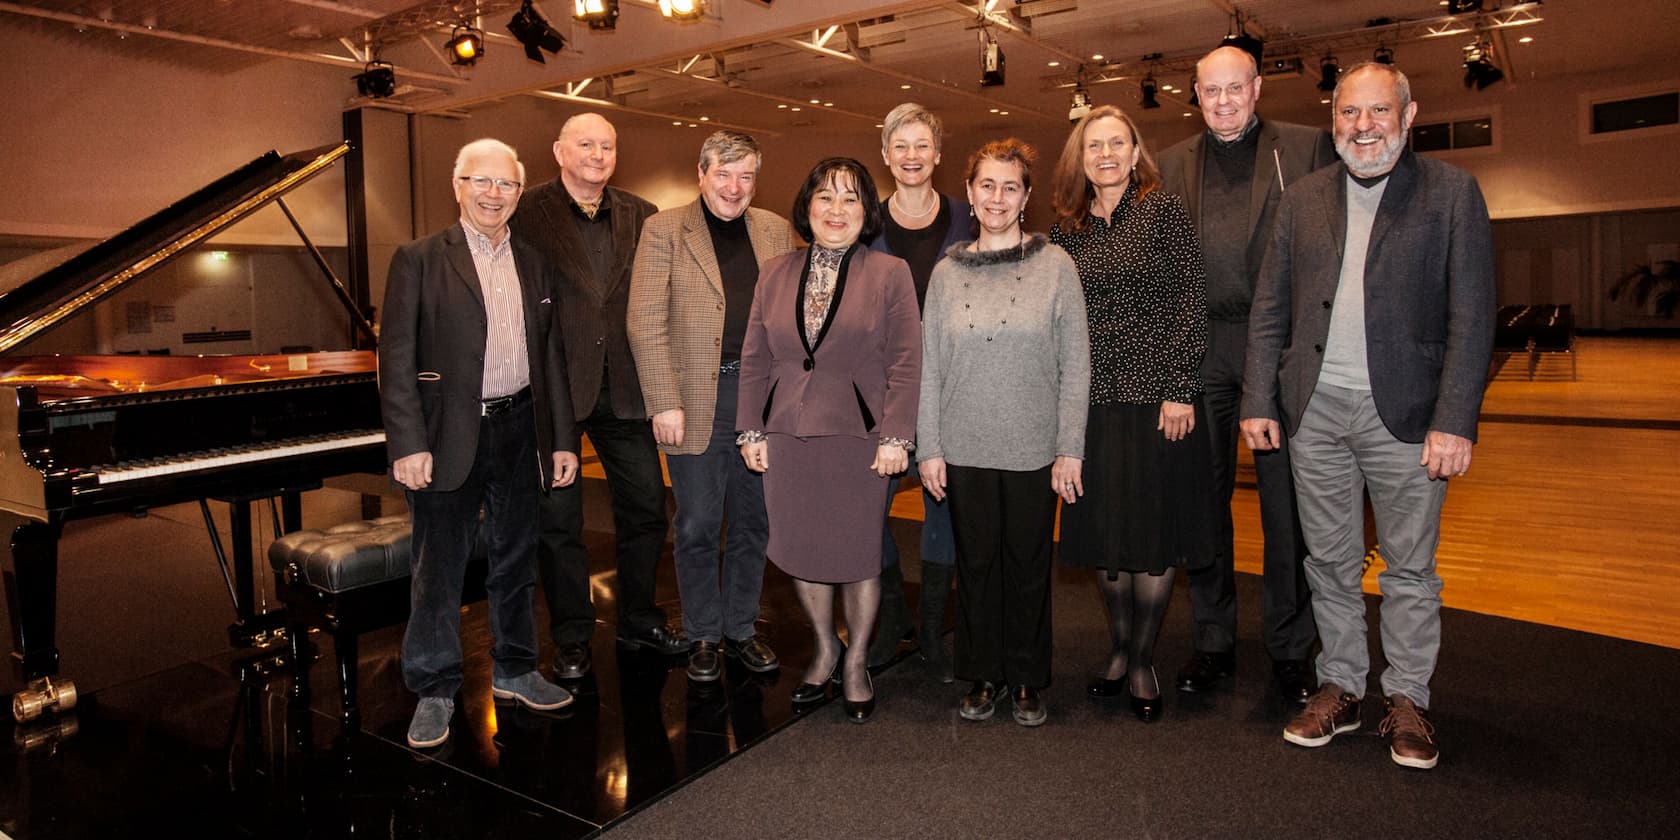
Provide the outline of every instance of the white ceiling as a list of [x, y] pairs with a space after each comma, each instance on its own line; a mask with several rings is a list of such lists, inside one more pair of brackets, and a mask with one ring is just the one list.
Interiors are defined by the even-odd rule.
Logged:
[[[1486, 0], [1486, 13], [1444, 20], [1444, 3], [1433, 0], [1039, 0], [1018, 8], [1012, 0], [997, 0], [988, 31], [1006, 55], [1006, 85], [979, 86], [980, 11], [956, 0], [717, 0], [705, 20], [687, 25], [663, 21], [647, 0], [624, 0], [616, 30], [598, 33], [570, 20], [570, 2], [546, 0], [537, 4], [570, 43], [544, 65], [529, 61], [504, 27], [518, 0], [477, 0], [488, 39], [486, 55], [475, 68], [451, 68], [439, 50], [453, 22], [474, 18], [472, 0], [0, 0], [0, 25], [35, 27], [51, 36], [128, 56], [227, 73], [263, 62], [301, 61], [345, 67], [347, 105], [356, 97], [350, 77], [360, 70], [371, 41], [398, 67], [399, 95], [378, 105], [423, 113], [459, 113], [510, 97], [543, 96], [680, 121], [700, 121], [774, 134], [796, 131], [854, 131], [911, 97], [942, 113], [953, 129], [982, 131], [1019, 125], [1022, 120], [1065, 121], [1069, 84], [1081, 77], [1098, 100], [1136, 108], [1140, 78], [1151, 72], [1162, 86], [1162, 110], [1141, 114], [1147, 120], [1179, 119], [1187, 97], [1163, 89], [1188, 85], [1190, 63], [1231, 30], [1233, 9], [1267, 44], [1267, 56], [1298, 55], [1305, 72], [1268, 79], [1267, 102], [1317, 106], [1318, 63], [1328, 51], [1345, 65], [1368, 57], [1379, 40], [1393, 48], [1417, 90], [1460, 86], [1462, 49], [1473, 33], [1427, 37], [1428, 32], [1483, 25], [1512, 87], [1533, 80], [1634, 66], [1665, 67], [1668, 35], [1680, 30], [1680, 4], [1669, 0], [1554, 0], [1541, 4]], [[1543, 22], [1499, 29], [1498, 24], [1532, 15]], [[897, 31], [904, 40], [869, 46]], [[1037, 15], [1058, 3], [1072, 10]], [[830, 24], [841, 24], [816, 48]]]

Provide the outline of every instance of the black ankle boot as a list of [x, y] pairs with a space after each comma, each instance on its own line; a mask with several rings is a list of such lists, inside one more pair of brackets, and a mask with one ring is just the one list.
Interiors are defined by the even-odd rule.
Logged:
[[950, 658], [946, 655], [944, 645], [944, 619], [954, 571], [952, 567], [924, 563], [921, 567], [921, 585], [918, 609], [919, 623], [918, 644], [930, 672], [939, 683], [951, 684], [954, 680]]
[[882, 569], [881, 580], [881, 598], [876, 631], [870, 642], [866, 663], [869, 668], [876, 668], [886, 664], [896, 656], [900, 642], [912, 628], [904, 593], [902, 572], [899, 563]]

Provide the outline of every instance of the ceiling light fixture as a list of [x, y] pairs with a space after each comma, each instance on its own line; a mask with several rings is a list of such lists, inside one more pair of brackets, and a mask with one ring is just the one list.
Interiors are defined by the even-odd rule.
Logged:
[[1161, 107], [1156, 98], [1158, 86], [1154, 77], [1150, 75], [1145, 77], [1140, 84], [1141, 97], [1140, 107], [1144, 109], [1155, 109]]
[[532, 0], [524, 0], [520, 9], [507, 24], [508, 30], [524, 47], [527, 58], [540, 63], [546, 63], [541, 51], [556, 53], [564, 47], [564, 39], [535, 6]]
[[1449, 15], [1455, 15], [1480, 11], [1483, 6], [1483, 0], [1448, 0], [1447, 5]]
[[618, 0], [574, 0], [574, 20], [586, 23], [592, 30], [614, 30], [620, 13]]
[[1503, 72], [1493, 63], [1490, 42], [1480, 39], [1464, 47], [1464, 59], [1463, 66], [1465, 70], [1464, 83], [1467, 88], [1482, 90], [1502, 80]]
[[1263, 58], [1263, 41], [1249, 34], [1244, 27], [1240, 14], [1233, 16], [1227, 35], [1221, 41], [1220, 46], [1232, 46], [1247, 52], [1253, 57], [1258, 66]]
[[358, 92], [363, 96], [373, 99], [387, 98], [394, 95], [396, 86], [393, 64], [377, 59], [366, 64], [363, 72], [354, 77]]
[[463, 24], [455, 27], [445, 46], [450, 55], [452, 63], [458, 66], [473, 66], [484, 53], [483, 32], [469, 25]]
[[1386, 46], [1379, 44], [1373, 53], [1372, 60], [1377, 63], [1388, 65], [1394, 65], [1395, 59], [1393, 50]]
[[1005, 57], [997, 41], [986, 28], [982, 27], [980, 35], [980, 51], [981, 87], [1000, 86], [1005, 84]]
[[668, 20], [687, 21], [698, 19], [704, 14], [704, 0], [658, 0], [658, 4], [661, 15]]
[[1332, 54], [1327, 54], [1321, 59], [1320, 66], [1321, 78], [1317, 86], [1317, 90], [1328, 93], [1335, 90], [1341, 70], [1337, 58]]
[[1069, 123], [1076, 123], [1090, 112], [1092, 108], [1089, 92], [1081, 86], [1077, 86], [1073, 91], [1071, 104], [1068, 114]]

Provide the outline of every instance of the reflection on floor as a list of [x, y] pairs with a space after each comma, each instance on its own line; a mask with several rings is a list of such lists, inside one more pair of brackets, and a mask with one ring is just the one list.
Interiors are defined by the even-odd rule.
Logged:
[[[432, 751], [409, 750], [403, 738], [415, 698], [402, 685], [397, 659], [401, 626], [364, 635], [360, 646], [362, 731], [341, 732], [331, 640], [319, 636], [307, 707], [289, 701], [292, 679], [270, 651], [228, 650], [223, 632], [229, 616], [203, 531], [185, 527], [199, 512], [160, 510], [149, 520], [107, 519], [78, 524], [64, 541], [60, 621], [64, 675], [76, 680], [84, 694], [73, 713], [16, 727], [0, 763], [0, 831], [14, 838], [129, 836], [191, 825], [193, 835], [277, 837], [364, 834], [406, 837], [584, 837], [705, 771], [794, 720], [788, 697], [809, 656], [809, 636], [789, 579], [773, 567], [767, 569], [760, 631], [784, 661], [780, 671], [753, 675], [731, 660], [722, 681], [703, 685], [686, 680], [684, 659], [615, 651], [610, 533], [588, 531], [598, 615], [593, 673], [571, 686], [579, 699], [561, 713], [538, 713], [490, 698], [489, 625], [483, 603], [468, 608], [462, 620], [468, 669], [449, 744]], [[306, 501], [305, 526], [349, 519], [355, 495], [327, 489]], [[674, 624], [681, 623], [667, 549], [658, 593]], [[586, 509], [605, 513], [604, 483], [590, 480]], [[546, 667], [555, 651], [545, 639], [540, 652]], [[838, 708], [818, 707], [807, 714], [838, 714]], [[7, 675], [0, 688], [16, 690], [15, 678]], [[164, 640], [147, 630], [173, 627]]]

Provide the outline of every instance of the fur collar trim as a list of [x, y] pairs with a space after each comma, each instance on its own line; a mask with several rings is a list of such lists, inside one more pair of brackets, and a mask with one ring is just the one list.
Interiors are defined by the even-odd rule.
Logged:
[[972, 240], [955, 243], [946, 252], [946, 256], [959, 265], [970, 267], [981, 267], [1019, 262], [1033, 256], [1044, 249], [1050, 242], [1043, 233], [1030, 233], [1019, 248], [1011, 247], [995, 251], [969, 251]]

